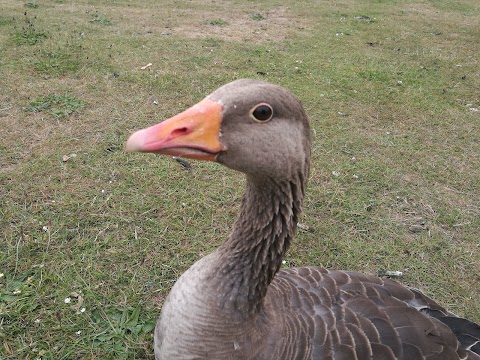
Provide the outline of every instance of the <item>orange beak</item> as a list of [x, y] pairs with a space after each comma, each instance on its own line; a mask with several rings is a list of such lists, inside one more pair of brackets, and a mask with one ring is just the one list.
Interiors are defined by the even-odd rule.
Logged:
[[131, 135], [126, 144], [125, 148], [127, 152], [149, 152], [183, 157], [202, 160], [216, 161], [217, 155], [224, 150], [219, 141], [222, 110], [222, 105], [207, 98], [181, 113], [171, 118], [151, 127], [138, 131]]

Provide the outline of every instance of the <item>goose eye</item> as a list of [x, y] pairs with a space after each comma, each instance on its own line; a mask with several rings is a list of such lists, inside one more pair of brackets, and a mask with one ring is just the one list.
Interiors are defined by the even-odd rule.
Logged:
[[253, 120], [261, 122], [265, 122], [270, 120], [273, 116], [273, 111], [272, 107], [268, 104], [264, 103], [261, 103], [257, 105], [251, 110], [250, 114]]

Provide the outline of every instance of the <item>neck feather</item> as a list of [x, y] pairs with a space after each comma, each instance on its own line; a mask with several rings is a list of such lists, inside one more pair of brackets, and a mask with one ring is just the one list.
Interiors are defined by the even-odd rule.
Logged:
[[217, 250], [218, 264], [214, 270], [221, 280], [217, 289], [222, 298], [223, 308], [248, 316], [260, 310], [269, 285], [280, 268], [282, 259], [288, 248], [293, 237], [300, 212], [303, 199], [306, 180], [301, 173], [293, 179], [278, 181], [263, 177], [259, 178], [247, 176], [247, 185], [239, 216], [227, 241]]

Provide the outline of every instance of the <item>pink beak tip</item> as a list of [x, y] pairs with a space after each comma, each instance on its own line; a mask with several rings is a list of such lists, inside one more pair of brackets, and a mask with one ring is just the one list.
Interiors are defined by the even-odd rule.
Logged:
[[125, 151], [128, 152], [137, 152], [142, 151], [144, 143], [143, 138], [144, 140], [144, 137], [143, 130], [139, 130], [131, 135], [127, 141], [125, 145]]

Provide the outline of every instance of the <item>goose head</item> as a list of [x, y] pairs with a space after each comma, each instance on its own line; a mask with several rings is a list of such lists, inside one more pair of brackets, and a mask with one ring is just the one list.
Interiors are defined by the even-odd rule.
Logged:
[[126, 151], [149, 152], [202, 160], [215, 161], [235, 170], [240, 171], [252, 177], [267, 177], [279, 180], [288, 180], [300, 173], [307, 174], [310, 155], [310, 131], [307, 117], [300, 102], [288, 91], [282, 87], [257, 80], [242, 79], [224, 85], [190, 108], [175, 116], [158, 124], [136, 132], [126, 142]]

